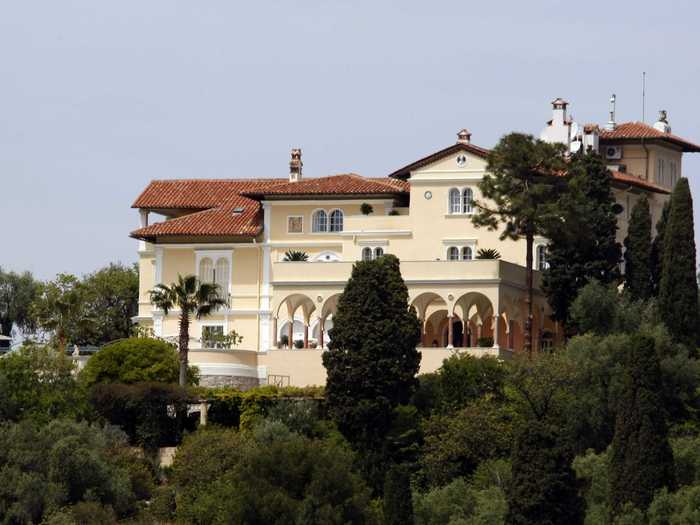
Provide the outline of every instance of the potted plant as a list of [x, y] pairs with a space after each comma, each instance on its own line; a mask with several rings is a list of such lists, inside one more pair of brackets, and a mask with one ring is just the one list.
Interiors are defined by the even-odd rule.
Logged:
[[494, 343], [493, 337], [485, 336], [483, 337], [479, 337], [477, 340], [477, 346], [483, 348], [488, 347], [492, 347]]
[[373, 213], [373, 206], [368, 203], [362, 203], [360, 207], [360, 210], [363, 215], [369, 215]]
[[484, 259], [493, 260], [501, 258], [501, 254], [495, 249], [487, 249], [478, 249], [476, 259]]
[[306, 252], [298, 250], [289, 250], [285, 253], [283, 261], [288, 262], [304, 262], [308, 261], [309, 256]]

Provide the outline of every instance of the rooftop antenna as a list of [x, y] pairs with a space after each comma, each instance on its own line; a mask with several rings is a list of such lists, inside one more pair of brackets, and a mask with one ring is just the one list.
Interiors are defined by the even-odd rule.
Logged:
[[642, 77], [642, 122], [645, 123], [645, 90], [646, 78], [646, 74], [647, 73], [643, 72]]

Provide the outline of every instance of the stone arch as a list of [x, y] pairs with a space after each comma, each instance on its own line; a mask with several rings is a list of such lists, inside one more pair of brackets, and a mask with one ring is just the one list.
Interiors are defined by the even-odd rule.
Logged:
[[479, 292], [467, 292], [459, 297], [454, 303], [453, 312], [457, 314], [462, 318], [472, 318], [474, 309], [483, 323], [488, 317], [493, 315], [494, 310], [491, 300], [485, 295]]
[[[312, 299], [304, 294], [296, 293], [286, 296], [273, 310], [274, 314], [273, 323], [276, 343], [281, 339], [281, 335], [285, 335], [281, 331], [283, 327], [287, 330], [286, 334], [288, 337], [290, 349], [295, 341], [295, 332], [297, 328], [297, 321], [301, 322], [303, 326], [303, 347], [308, 348], [308, 331], [311, 315], [316, 308], [316, 306]], [[301, 315], [296, 314], [301, 309]], [[280, 324], [280, 316], [283, 320]]]
[[409, 304], [415, 307], [419, 319], [424, 320], [429, 307], [434, 304], [443, 306], [447, 309], [447, 300], [436, 292], [424, 292], [419, 294], [410, 300]]

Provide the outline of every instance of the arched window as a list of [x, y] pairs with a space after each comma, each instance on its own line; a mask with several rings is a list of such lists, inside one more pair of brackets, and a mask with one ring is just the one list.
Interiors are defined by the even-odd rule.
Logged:
[[223, 295], [228, 294], [229, 284], [229, 264], [227, 259], [223, 258], [219, 258], [216, 263], [214, 275], [214, 281], [219, 287], [219, 293]]
[[375, 259], [384, 255], [384, 252], [383, 248], [379, 247], [376, 247], [374, 251], [374, 257]]
[[541, 271], [545, 270], [549, 267], [549, 263], [547, 261], [547, 250], [545, 245], [539, 245], [537, 248], [537, 269]]
[[369, 247], [364, 247], [362, 251], [362, 260], [365, 261], [371, 261], [372, 259], [372, 249]]
[[330, 214], [330, 232], [339, 232], [343, 231], [343, 214], [342, 210], [335, 209]]
[[449, 213], [452, 214], [460, 213], [461, 211], [460, 193], [458, 189], [454, 188], [449, 191]]
[[471, 188], [465, 188], [462, 194], [462, 212], [470, 215], [473, 211], [473, 194]]
[[312, 232], [323, 232], [327, 231], [328, 220], [326, 212], [323, 210], [318, 210], [313, 213], [312, 220]]
[[459, 249], [456, 247], [449, 247], [447, 253], [447, 259], [451, 261], [459, 260]]
[[462, 260], [469, 261], [473, 259], [473, 252], [471, 247], [467, 246], [466, 246], [462, 248]]
[[199, 274], [198, 276], [200, 281], [206, 283], [214, 283], [214, 268], [213, 261], [208, 257], [204, 257], [206, 258], [201, 259], [199, 266]]

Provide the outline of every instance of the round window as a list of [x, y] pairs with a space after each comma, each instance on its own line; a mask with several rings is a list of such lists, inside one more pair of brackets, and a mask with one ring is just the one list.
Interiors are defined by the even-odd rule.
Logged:
[[426, 191], [424, 194], [425, 199], [430, 200], [432, 197], [432, 192], [430, 191]]

